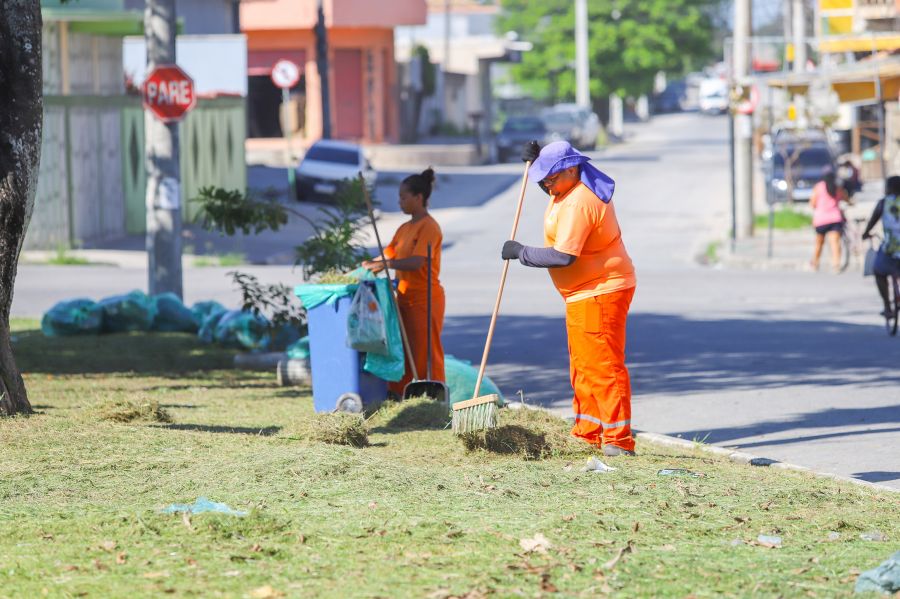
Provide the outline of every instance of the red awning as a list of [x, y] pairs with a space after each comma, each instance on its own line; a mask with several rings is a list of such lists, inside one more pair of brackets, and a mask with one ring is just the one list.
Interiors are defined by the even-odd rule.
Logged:
[[301, 73], [305, 70], [306, 54], [304, 50], [296, 49], [287, 49], [283, 50], [252, 50], [248, 51], [248, 76], [266, 76], [270, 75], [274, 64], [278, 61], [284, 59], [290, 60], [295, 63], [300, 67]]

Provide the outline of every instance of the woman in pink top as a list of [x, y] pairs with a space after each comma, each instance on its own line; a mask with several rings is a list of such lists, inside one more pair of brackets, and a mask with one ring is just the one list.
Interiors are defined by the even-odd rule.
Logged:
[[814, 186], [809, 203], [813, 211], [812, 223], [815, 229], [816, 235], [814, 254], [811, 264], [814, 270], [818, 270], [824, 242], [827, 236], [832, 252], [832, 264], [835, 272], [839, 272], [841, 249], [840, 239], [844, 226], [844, 216], [839, 205], [841, 201], [849, 202], [845, 190], [837, 184], [836, 174], [832, 171], [828, 171], [823, 176], [822, 180]]

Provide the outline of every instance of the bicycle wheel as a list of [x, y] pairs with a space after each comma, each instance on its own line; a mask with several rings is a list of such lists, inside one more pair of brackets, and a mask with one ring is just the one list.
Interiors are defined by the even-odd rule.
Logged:
[[891, 316], [886, 317], [886, 325], [889, 335], [896, 336], [898, 331], [898, 317], [900, 317], [900, 286], [898, 286], [898, 279], [895, 277], [891, 277], [891, 287], [893, 290], [893, 299], [892, 303], [893, 307], [893, 312]]
[[841, 272], [843, 272], [848, 268], [850, 261], [853, 248], [852, 242], [845, 227], [841, 234], [841, 254], [839, 267]]

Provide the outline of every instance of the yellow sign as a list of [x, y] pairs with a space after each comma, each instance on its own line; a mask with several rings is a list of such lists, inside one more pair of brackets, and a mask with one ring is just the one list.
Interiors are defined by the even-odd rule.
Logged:
[[795, 57], [795, 49], [793, 43], [787, 43], [785, 50], [785, 59], [789, 62], [793, 62]]
[[787, 118], [791, 121], [795, 121], [797, 116], [797, 112], [796, 107], [793, 103], [788, 106]]

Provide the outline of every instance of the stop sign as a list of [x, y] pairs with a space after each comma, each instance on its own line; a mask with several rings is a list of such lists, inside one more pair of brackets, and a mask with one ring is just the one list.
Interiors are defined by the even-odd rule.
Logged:
[[142, 87], [144, 108], [150, 110], [161, 120], [165, 122], [171, 122], [179, 120], [196, 105], [196, 99], [193, 80], [178, 65], [159, 65], [149, 74]]

